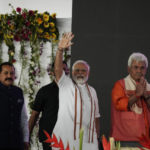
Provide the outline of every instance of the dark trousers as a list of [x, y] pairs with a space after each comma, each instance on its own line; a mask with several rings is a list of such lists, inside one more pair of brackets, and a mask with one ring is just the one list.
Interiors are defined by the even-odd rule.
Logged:
[[49, 143], [42, 142], [43, 150], [52, 150], [52, 149], [49, 145], [51, 144]]
[[122, 147], [141, 147], [141, 146], [139, 142], [129, 141], [120, 141], [121, 148]]

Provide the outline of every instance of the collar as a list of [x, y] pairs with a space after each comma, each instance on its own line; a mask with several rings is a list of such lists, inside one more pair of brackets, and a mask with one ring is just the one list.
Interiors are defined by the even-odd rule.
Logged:
[[12, 85], [8, 86], [6, 86], [0, 82], [0, 87], [3, 88], [7, 89], [11, 89]]
[[137, 83], [131, 76], [130, 73], [129, 76], [128, 76], [134, 85], [138, 84]]

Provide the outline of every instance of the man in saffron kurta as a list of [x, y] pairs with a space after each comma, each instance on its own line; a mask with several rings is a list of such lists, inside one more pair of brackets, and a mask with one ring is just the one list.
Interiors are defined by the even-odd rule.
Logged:
[[82, 127], [84, 129], [83, 142], [83, 150], [98, 150], [98, 146], [97, 135], [99, 136], [99, 116], [100, 118], [98, 103], [97, 95], [95, 89], [87, 84], [88, 77], [90, 68], [88, 64], [84, 61], [80, 60], [75, 62], [72, 68], [72, 76], [73, 80], [65, 75], [62, 69], [62, 61], [63, 51], [64, 51], [70, 46], [71, 42], [71, 40], [73, 37], [72, 33], [68, 33], [64, 35], [63, 36], [59, 43], [58, 48], [56, 55], [55, 66], [55, 74], [58, 86], [59, 86], [59, 105], [58, 118], [53, 132], [56, 136], [58, 140], [62, 139], [65, 148], [66, 148], [68, 143], [69, 143], [70, 150], [74, 150], [73, 149], [74, 146], [76, 150], [79, 149], [79, 132]]
[[129, 75], [123, 79], [120, 80], [116, 82], [112, 90], [112, 94], [111, 115], [111, 136], [115, 138], [115, 140], [122, 141], [138, 141], [140, 136], [145, 135], [149, 137], [150, 117], [150, 110], [149, 112], [150, 104], [150, 86], [146, 80], [145, 77], [146, 71], [148, 66], [148, 62], [146, 56], [140, 53], [134, 53], [129, 57], [128, 64], [128, 69]]

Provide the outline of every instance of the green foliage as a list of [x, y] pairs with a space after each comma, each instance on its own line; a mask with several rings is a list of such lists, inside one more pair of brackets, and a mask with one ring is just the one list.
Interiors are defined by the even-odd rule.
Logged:
[[48, 12], [40, 13], [39, 14], [37, 10], [28, 10], [24, 8], [24, 9], [19, 8], [19, 7], [15, 9], [14, 8], [10, 3], [9, 5], [12, 9], [12, 13], [10, 14], [0, 14], [0, 44], [4, 41], [8, 47], [9, 61], [12, 62], [14, 61], [13, 58], [15, 51], [14, 41], [21, 41], [19, 42], [25, 41], [29, 41], [33, 43], [36, 43], [37, 39], [38, 40], [45, 42], [49, 41], [50, 43], [53, 39], [53, 41], [58, 40], [59, 34], [59, 32], [56, 23], [56, 14], [51, 14]]

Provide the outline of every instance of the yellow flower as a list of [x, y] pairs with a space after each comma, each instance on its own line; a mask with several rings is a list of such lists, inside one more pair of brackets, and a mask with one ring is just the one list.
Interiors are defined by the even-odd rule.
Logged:
[[6, 14], [2, 17], [4, 17], [5, 20], [8, 16], [8, 14]]
[[10, 54], [12, 56], [14, 56], [14, 52], [11, 51]]
[[57, 29], [54, 28], [50, 29], [50, 32], [55, 32], [56, 30]]
[[37, 18], [36, 21], [39, 25], [43, 23], [41, 22], [43, 22], [41, 18]]
[[55, 39], [56, 39], [56, 34], [54, 33], [52, 33], [52, 38]]
[[55, 25], [53, 22], [50, 22], [49, 25], [53, 28]]
[[45, 21], [49, 21], [49, 15], [47, 14], [43, 14], [43, 20]]
[[43, 29], [39, 28], [38, 31], [39, 33], [43, 33]]
[[49, 23], [48, 22], [44, 22], [44, 27], [47, 28], [49, 27]]
[[52, 18], [56, 18], [56, 13], [53, 13], [51, 16]]
[[9, 39], [13, 39], [13, 35], [12, 34], [8, 34], [5, 36]]
[[10, 29], [13, 30], [14, 30], [14, 25], [10, 25]]
[[48, 32], [45, 32], [44, 37], [44, 38], [49, 40], [50, 38], [50, 36]]
[[39, 35], [38, 37], [43, 38], [43, 35]]

